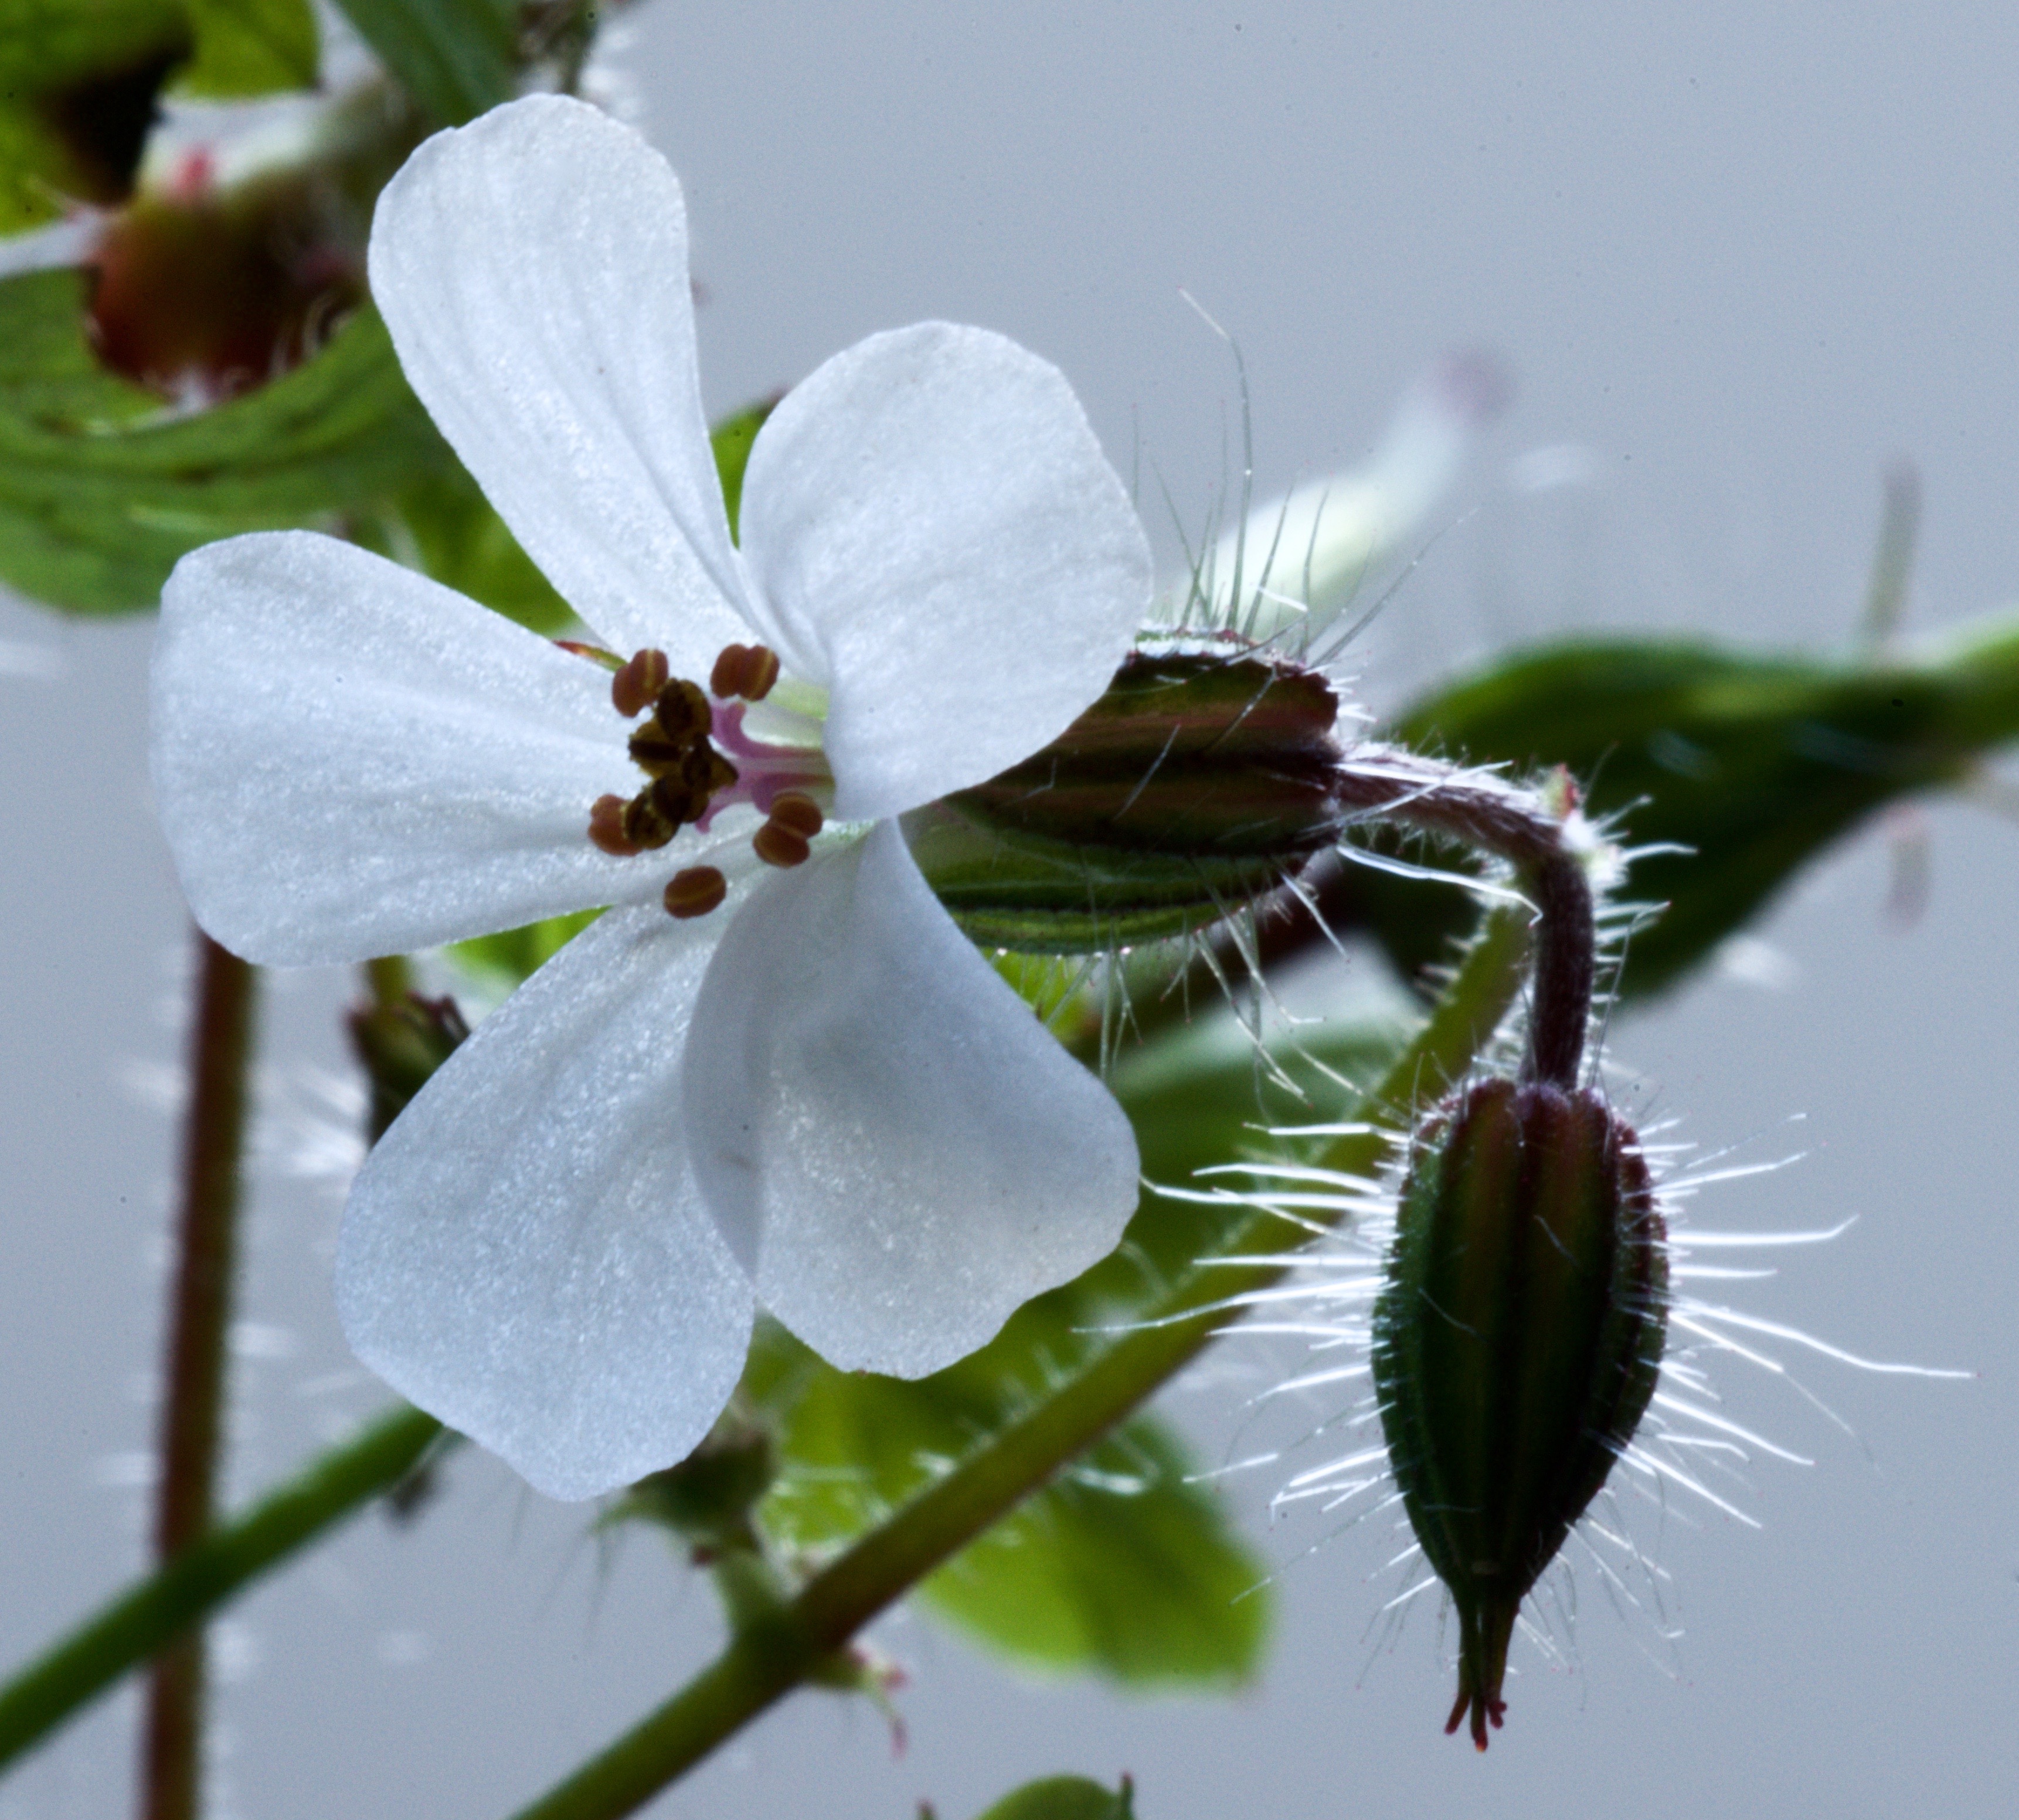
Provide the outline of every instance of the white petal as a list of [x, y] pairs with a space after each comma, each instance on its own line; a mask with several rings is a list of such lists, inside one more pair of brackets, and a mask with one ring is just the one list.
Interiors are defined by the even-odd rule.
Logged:
[[751, 1287], [701, 1205], [688, 1166], [676, 1077], [691, 1010], [720, 917], [676, 923], [656, 908], [614, 911], [585, 930], [482, 1025], [380, 1140], [352, 1189], [339, 1242], [336, 1286], [344, 1330], [360, 1358], [404, 1395], [503, 1457], [539, 1489], [562, 1499], [585, 1498], [676, 1462], [704, 1438], [740, 1376], [752, 1318]]
[[1138, 1158], [1129, 1124], [1104, 1086], [1066, 1053], [948, 919], [919, 874], [894, 823], [759, 885], [725, 935], [701, 991], [683, 1081], [694, 1167], [709, 1205], [741, 1256], [752, 1260], [759, 1300], [836, 1365], [915, 1377], [944, 1367], [985, 1343], [1023, 1300], [1078, 1274], [1114, 1248], [1138, 1198]]
[[153, 669], [152, 773], [159, 814], [194, 914], [217, 941], [252, 959], [278, 966], [361, 959], [525, 923], [542, 915], [653, 894], [671, 872], [664, 854], [621, 861], [600, 853], [586, 839], [589, 809], [600, 794], [639, 788], [606, 673], [434, 582], [350, 545], [305, 531], [253, 535], [206, 546], [182, 559], [165, 587]]
[[1142, 622], [1151, 599], [1150, 553], [1139, 521], [1069, 386], [1057, 369], [999, 335], [930, 322], [868, 339], [827, 362], [787, 397], [756, 439], [743, 491], [743, 545], [757, 600], [790, 665], [832, 691], [825, 743], [837, 781], [836, 813], [850, 819], [890, 815], [991, 777], [1049, 742], [1105, 690]]
[[702, 676], [724, 644], [749, 635], [731, 603], [743, 595], [707, 435], [698, 377], [683, 197], [672, 169], [636, 132], [582, 103], [551, 95], [518, 100], [423, 143], [382, 193], [368, 252], [371, 284], [408, 377], [437, 423], [534, 560], [583, 619], [625, 653], [657, 644], [674, 658], [676, 673]]
[[1458, 479], [1484, 430], [1506, 406], [1509, 382], [1491, 356], [1451, 356], [1422, 375], [1404, 397], [1370, 459], [1354, 470], [1314, 480], [1252, 510], [1243, 528], [1225, 533], [1199, 579], [1216, 622], [1236, 625], [1259, 640], [1295, 628], [1316, 636], [1354, 604], [1371, 607], [1376, 597], [1364, 589], [1369, 575], [1424, 533], [1430, 516]]

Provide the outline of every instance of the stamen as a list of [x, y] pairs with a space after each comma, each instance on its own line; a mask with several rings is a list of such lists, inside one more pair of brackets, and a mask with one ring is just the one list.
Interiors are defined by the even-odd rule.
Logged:
[[807, 839], [774, 819], [767, 821], [752, 836], [752, 847], [758, 857], [767, 864], [788, 868], [804, 863], [810, 855]]
[[733, 644], [725, 647], [716, 660], [710, 678], [710, 692], [720, 700], [738, 697], [753, 702], [763, 699], [775, 684], [780, 672], [779, 659], [768, 647]]
[[667, 912], [676, 919], [687, 919], [707, 915], [723, 902], [727, 888], [725, 876], [714, 867], [703, 866], [684, 868], [676, 874], [664, 890], [663, 900]]
[[[658, 848], [669, 843], [685, 818], [655, 801], [656, 784], [625, 804], [621, 821], [621, 832], [634, 852]], [[673, 807], [676, 811], [684, 799], [680, 798]]]
[[707, 697], [698, 685], [688, 680], [676, 678], [665, 682], [655, 695], [654, 720], [669, 738], [683, 745], [705, 738], [712, 730], [713, 715]]
[[617, 711], [628, 718], [638, 715], [666, 685], [670, 676], [669, 660], [663, 651], [650, 647], [638, 652], [618, 669], [611, 682], [611, 698]]
[[769, 820], [807, 841], [819, 832], [824, 824], [824, 814], [814, 799], [801, 791], [785, 791], [775, 796], [770, 807]]
[[598, 664], [613, 673], [622, 668], [624, 661], [611, 652], [590, 644], [571, 640], [554, 640], [553, 643], [557, 648]]
[[589, 828], [589, 839], [602, 850], [614, 857], [631, 857], [643, 850], [623, 832], [627, 807], [625, 799], [613, 794], [607, 794], [599, 798], [592, 807]]

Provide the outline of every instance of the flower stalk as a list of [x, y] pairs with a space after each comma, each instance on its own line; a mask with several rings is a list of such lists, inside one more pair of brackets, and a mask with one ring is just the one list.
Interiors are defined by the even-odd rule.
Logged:
[[[222, 1432], [228, 1328], [237, 1249], [237, 1213], [256, 987], [254, 969], [198, 931], [197, 1001], [191, 1034], [179, 1216], [176, 1231], [154, 1538], [157, 1561], [171, 1564], [205, 1535], [212, 1521]], [[190, 1820], [199, 1811], [205, 1663], [201, 1632], [185, 1636], [158, 1658], [150, 1686], [141, 1755], [142, 1811], [149, 1820]]]
[[216, 1526], [167, 1564], [132, 1586], [42, 1654], [0, 1691], [0, 1769], [22, 1755], [161, 1649], [179, 1640], [255, 1581], [331, 1531], [370, 1501], [396, 1488], [430, 1452], [459, 1440], [420, 1411], [400, 1406], [317, 1459], [243, 1513]]

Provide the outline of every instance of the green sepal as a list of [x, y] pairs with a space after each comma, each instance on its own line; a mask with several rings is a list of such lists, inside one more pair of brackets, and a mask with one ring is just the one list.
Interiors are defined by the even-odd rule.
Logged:
[[1122, 1776], [1118, 1787], [1112, 1790], [1085, 1778], [1063, 1775], [1035, 1780], [1013, 1791], [977, 1817], [977, 1820], [1133, 1820], [1133, 1782], [1128, 1776]]
[[1145, 647], [1130, 653], [1107, 690], [1057, 741], [999, 775], [907, 816], [904, 828], [915, 860], [955, 920], [980, 945], [1043, 952], [1098, 952], [1203, 928], [1270, 894], [1340, 833], [1334, 792], [1342, 755], [1335, 736], [1337, 697], [1323, 676], [1264, 653]]
[[197, 45], [189, 15], [180, 0], [0, 0], [0, 237], [60, 217], [66, 198], [103, 205], [120, 201], [129, 190], [156, 96], [173, 69], [189, 59]]
[[[1586, 789], [1590, 813], [1620, 815], [1626, 845], [1658, 847], [1633, 865], [1627, 895], [1669, 908], [1630, 942], [1621, 992], [1632, 999], [1673, 986], [1767, 906], [1805, 865], [1890, 801], [1961, 780], [1984, 756], [2019, 734], [2019, 615], [1988, 618], [1917, 661], [1856, 662], [1763, 653], [1698, 640], [1608, 638], [1569, 640], [1511, 654], [1420, 700], [1394, 722], [1392, 734], [1416, 748], [1522, 768], [1564, 765]], [[1474, 908], [1450, 888], [1361, 871], [1353, 882], [1356, 902], [1407, 977], [1447, 954], [1446, 941], [1470, 925]]]
[[176, 92], [209, 99], [244, 98], [314, 85], [319, 63], [319, 34], [310, 0], [183, 0], [195, 35], [195, 55], [176, 73], [172, 85]]
[[511, 0], [337, 0], [357, 31], [415, 101], [442, 125], [462, 124], [513, 97], [517, 81], [516, 6]]

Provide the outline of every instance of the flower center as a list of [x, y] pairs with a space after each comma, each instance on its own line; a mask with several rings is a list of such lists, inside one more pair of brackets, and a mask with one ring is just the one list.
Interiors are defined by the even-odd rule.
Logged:
[[[629, 738], [629, 752], [649, 781], [629, 800], [611, 793], [599, 798], [590, 810], [588, 838], [605, 853], [624, 857], [665, 847], [683, 826], [705, 833], [717, 813], [746, 803], [767, 816], [752, 838], [759, 858], [781, 868], [799, 865], [810, 857], [810, 841], [823, 825], [824, 812], [814, 792], [830, 797], [833, 779], [818, 745], [770, 742], [756, 737], [745, 727], [749, 709], [770, 694], [779, 676], [778, 658], [763, 646], [731, 644], [716, 658], [707, 686], [672, 676], [666, 654], [655, 649], [643, 650], [616, 668], [611, 683], [613, 705], [627, 718], [651, 712]], [[680, 870], [668, 885], [664, 899], [669, 914], [683, 919], [708, 914], [723, 901], [727, 885], [719, 869], [702, 865]], [[582, 647], [570, 647], [614, 664], [614, 659]]]

